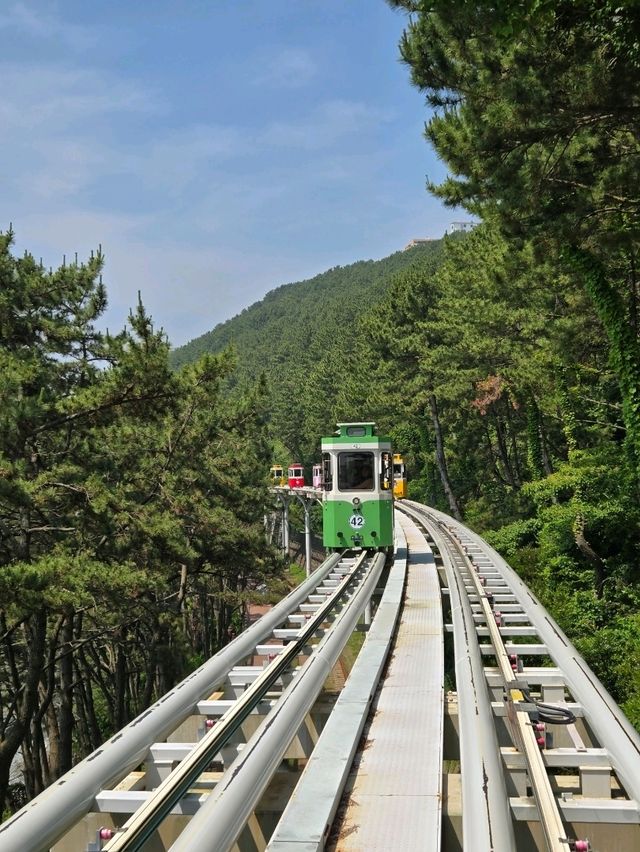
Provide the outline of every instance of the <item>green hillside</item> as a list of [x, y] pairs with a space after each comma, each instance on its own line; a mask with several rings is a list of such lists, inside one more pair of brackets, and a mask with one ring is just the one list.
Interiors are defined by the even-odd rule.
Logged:
[[238, 358], [237, 379], [254, 378], [263, 372], [270, 373], [273, 368], [286, 371], [288, 361], [301, 359], [306, 363], [322, 356], [335, 340], [336, 333], [341, 336], [385, 294], [394, 275], [425, 256], [440, 257], [443, 240], [435, 240], [407, 251], [399, 251], [379, 261], [360, 261], [344, 267], [337, 266], [308, 280], [284, 285], [269, 292], [265, 297], [229, 320], [172, 352], [172, 362], [175, 368], [194, 361], [205, 352], [218, 352], [232, 344], [236, 347]]
[[279, 287], [235, 317], [172, 352], [172, 364], [176, 368], [195, 360], [205, 352], [215, 353], [233, 345], [238, 365], [229, 380], [231, 388], [244, 388], [262, 375], [266, 377], [272, 435], [284, 445], [282, 462], [294, 456], [307, 465], [317, 454], [320, 436], [333, 428], [336, 418], [365, 418], [371, 416], [370, 410], [359, 407], [347, 380], [362, 319], [387, 295], [396, 276], [414, 265], [435, 270], [442, 261], [444, 240], [435, 240], [406, 251], [399, 251], [379, 261], [361, 261], [345, 267], [335, 267], [311, 279]]

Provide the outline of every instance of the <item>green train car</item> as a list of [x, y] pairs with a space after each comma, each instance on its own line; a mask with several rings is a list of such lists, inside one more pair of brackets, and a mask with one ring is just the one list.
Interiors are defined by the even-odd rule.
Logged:
[[335, 549], [371, 548], [384, 549], [393, 547], [393, 455], [390, 438], [376, 434], [375, 424], [371, 422], [357, 423], [340, 423], [334, 436], [322, 439], [323, 467], [323, 541], [325, 547]]

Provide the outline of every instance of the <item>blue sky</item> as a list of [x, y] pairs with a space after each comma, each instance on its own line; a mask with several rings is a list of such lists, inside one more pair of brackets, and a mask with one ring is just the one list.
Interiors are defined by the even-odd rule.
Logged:
[[284, 283], [305, 279], [336, 265], [386, 256], [417, 236], [441, 236], [455, 215], [426, 193], [425, 178], [442, 179], [445, 171], [421, 135], [427, 114], [423, 96], [412, 85], [396, 49], [405, 19], [382, 0], [55, 0], [1, 0], [0, 5], [0, 145], [0, 230], [13, 221], [17, 251], [27, 249], [54, 267], [77, 251], [81, 259], [101, 243], [106, 256], [105, 279], [110, 302], [105, 322], [112, 330], [121, 327], [139, 292], [154, 319], [176, 346], [214, 327]]

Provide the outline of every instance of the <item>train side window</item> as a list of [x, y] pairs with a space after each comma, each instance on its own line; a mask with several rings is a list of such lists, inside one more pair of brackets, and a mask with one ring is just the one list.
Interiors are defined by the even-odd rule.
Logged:
[[392, 479], [392, 463], [391, 454], [388, 452], [383, 452], [381, 456], [381, 464], [382, 468], [380, 478], [380, 485], [383, 490], [390, 490]]
[[323, 455], [322, 467], [323, 475], [323, 487], [325, 491], [331, 491], [333, 486], [331, 462], [331, 456], [328, 452]]
[[374, 454], [370, 452], [341, 452], [338, 456], [338, 490], [342, 491], [363, 490], [374, 490], [375, 475]]

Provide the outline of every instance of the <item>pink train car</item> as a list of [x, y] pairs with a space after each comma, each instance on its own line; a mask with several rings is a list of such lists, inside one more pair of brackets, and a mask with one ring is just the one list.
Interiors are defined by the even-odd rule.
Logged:
[[322, 488], [323, 477], [322, 476], [322, 464], [314, 464], [312, 474], [312, 481], [313, 487], [318, 489]]

